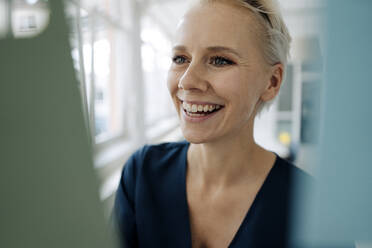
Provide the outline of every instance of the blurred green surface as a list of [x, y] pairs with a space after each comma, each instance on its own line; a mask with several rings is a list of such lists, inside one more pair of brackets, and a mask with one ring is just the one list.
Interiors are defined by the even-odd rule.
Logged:
[[99, 200], [97, 179], [93, 169], [91, 145], [85, 127], [78, 85], [73, 68], [68, 39], [68, 31], [64, 17], [62, 1], [50, 1], [51, 17], [48, 28], [38, 37], [26, 39], [15, 39], [9, 38], [0, 40], [0, 198], [0, 248], [27, 247], [35, 248], [52, 247], [70, 248], [77, 247], [114, 247], [103, 213], [103, 209]]

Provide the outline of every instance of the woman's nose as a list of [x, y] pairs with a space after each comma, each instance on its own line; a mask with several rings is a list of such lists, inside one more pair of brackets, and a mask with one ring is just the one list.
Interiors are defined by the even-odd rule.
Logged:
[[205, 73], [204, 73], [202, 68], [200, 68], [200, 65], [193, 64], [191, 63], [187, 69], [185, 71], [179, 80], [178, 87], [184, 90], [192, 90], [205, 92], [208, 88], [208, 82], [205, 78]]

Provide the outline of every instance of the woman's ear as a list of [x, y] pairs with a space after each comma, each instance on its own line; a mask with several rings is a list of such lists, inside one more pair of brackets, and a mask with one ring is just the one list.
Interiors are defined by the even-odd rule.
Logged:
[[266, 88], [261, 96], [261, 100], [265, 102], [274, 99], [274, 98], [278, 93], [281, 86], [283, 80], [284, 68], [283, 64], [279, 63], [277, 63], [270, 68], [270, 76], [269, 81]]

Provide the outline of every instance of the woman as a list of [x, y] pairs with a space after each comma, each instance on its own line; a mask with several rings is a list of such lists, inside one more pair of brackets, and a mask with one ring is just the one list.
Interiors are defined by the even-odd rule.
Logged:
[[290, 178], [294, 175], [306, 180], [307, 175], [275, 154], [264, 149], [256, 144], [253, 137], [254, 118], [261, 109], [275, 98], [282, 84], [289, 47], [290, 37], [273, 1], [265, 0], [248, 1], [238, 0], [201, 1], [187, 12], [179, 24], [173, 50], [173, 60], [168, 77], [168, 87], [179, 116], [182, 131], [187, 142], [161, 144], [154, 146], [146, 146], [134, 154], [125, 165], [117, 194], [115, 210], [121, 236], [126, 247], [268, 247], [285, 247], [287, 224], [288, 199], [290, 188]]

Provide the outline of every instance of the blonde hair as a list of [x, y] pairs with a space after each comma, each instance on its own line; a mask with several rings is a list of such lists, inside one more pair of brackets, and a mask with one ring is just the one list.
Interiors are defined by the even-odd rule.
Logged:
[[[284, 65], [283, 79], [285, 78], [286, 66], [289, 56], [291, 37], [282, 17], [279, 6], [276, 0], [198, 0], [202, 3], [208, 3], [221, 2], [243, 7], [251, 11], [255, 15], [256, 19], [261, 26], [262, 27], [260, 36], [262, 37], [262, 46], [264, 58], [268, 64], [273, 65], [280, 63]], [[266, 102], [261, 102], [258, 107], [257, 112], [258, 114], [265, 108], [269, 108], [274, 100]]]

